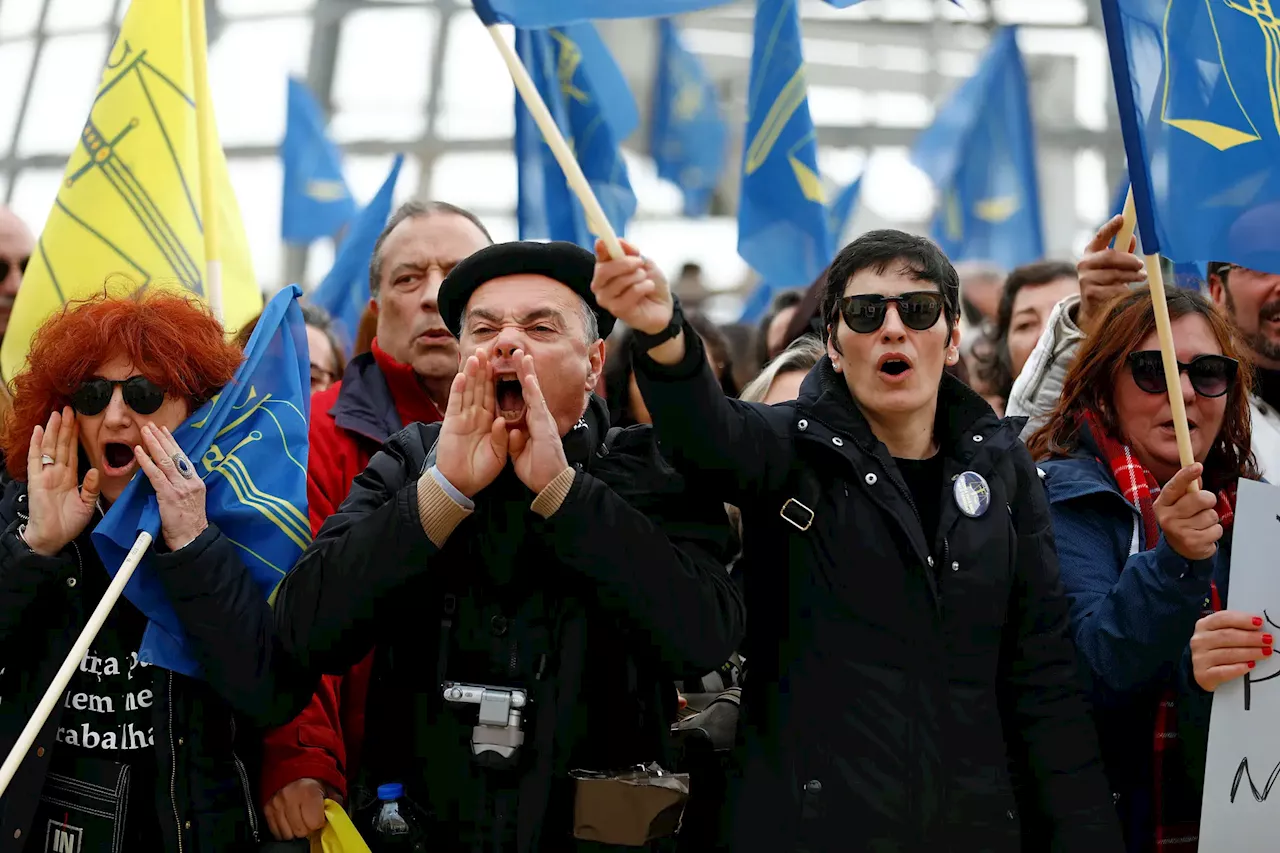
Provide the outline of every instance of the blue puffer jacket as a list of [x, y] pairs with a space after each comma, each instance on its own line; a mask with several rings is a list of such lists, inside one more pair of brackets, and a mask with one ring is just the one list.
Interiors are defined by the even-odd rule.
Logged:
[[1209, 602], [1211, 578], [1217, 585], [1221, 600], [1227, 601], [1230, 538], [1225, 536], [1214, 559], [1190, 562], [1176, 553], [1162, 537], [1153, 547], [1147, 542], [1139, 511], [1122, 496], [1107, 465], [1084, 449], [1072, 457], [1041, 462], [1038, 467], [1047, 488], [1063, 583], [1071, 606], [1071, 630], [1091, 694], [1105, 764], [1131, 853], [1151, 850], [1153, 805], [1152, 748], [1158, 699], [1170, 687], [1177, 691], [1178, 731], [1184, 747], [1187, 794], [1200, 802], [1211, 695], [1198, 687], [1191, 676], [1189, 642], [1196, 622]]

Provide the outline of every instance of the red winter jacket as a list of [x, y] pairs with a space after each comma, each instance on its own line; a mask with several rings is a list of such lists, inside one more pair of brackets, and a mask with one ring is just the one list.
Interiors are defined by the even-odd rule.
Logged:
[[[431, 423], [442, 419], [439, 409], [433, 404], [410, 367], [397, 362], [381, 350], [375, 338], [371, 352], [354, 358], [346, 369], [342, 381], [313, 396], [309, 434], [308, 501], [313, 536], [347, 497], [353, 479], [364, 469], [385, 440], [413, 422]], [[364, 712], [373, 656], [372, 652], [343, 676], [325, 676], [308, 706], [289, 724], [269, 732], [264, 739], [261, 791], [263, 805], [287, 784], [302, 778], [316, 778], [346, 799], [348, 778], [354, 778], [364, 734]]]

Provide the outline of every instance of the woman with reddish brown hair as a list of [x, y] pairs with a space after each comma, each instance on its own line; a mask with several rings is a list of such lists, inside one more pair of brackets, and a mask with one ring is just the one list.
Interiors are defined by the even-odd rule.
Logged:
[[162, 528], [150, 560], [206, 674], [203, 681], [152, 668], [137, 656], [147, 619], [126, 598], [120, 598], [0, 802], [0, 851], [44, 851], [49, 825], [81, 838], [76, 849], [114, 851], [253, 851], [258, 841], [258, 819], [243, 757], [257, 752], [254, 729], [286, 723], [303, 705], [315, 684], [291, 692], [279, 689], [286, 658], [276, 647], [270, 609], [231, 544], [205, 517], [205, 485], [171, 434], [190, 414], [231, 380], [243, 356], [208, 310], [195, 299], [155, 290], [120, 297], [101, 295], [68, 305], [45, 323], [34, 337], [25, 370], [14, 379], [14, 405], [0, 432], [7, 470], [0, 499], [0, 611], [0, 746], [7, 754], [108, 586], [109, 578], [89, 538], [94, 526], [139, 470], [155, 488]]
[[1063, 395], [1046, 424], [1027, 442], [1047, 487], [1063, 585], [1071, 602], [1071, 627], [1083, 670], [1090, 675], [1093, 707], [1105, 762], [1130, 853], [1194, 851], [1197, 845], [1211, 690], [1246, 673], [1273, 650], [1259, 614], [1222, 610], [1227, 594], [1231, 525], [1238, 479], [1258, 477], [1250, 447], [1249, 370], [1239, 364], [1244, 348], [1230, 325], [1203, 296], [1187, 290], [1170, 290], [1167, 299], [1195, 463], [1181, 467], [1149, 288], [1126, 293], [1110, 305], [1097, 328], [1106, 332], [1087, 337], [1065, 381]]

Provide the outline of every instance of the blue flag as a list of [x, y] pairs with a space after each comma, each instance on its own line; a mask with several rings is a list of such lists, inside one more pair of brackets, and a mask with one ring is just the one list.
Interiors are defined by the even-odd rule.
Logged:
[[354, 221], [348, 235], [341, 245], [329, 272], [308, 297], [309, 302], [326, 310], [338, 326], [347, 345], [353, 343], [360, 319], [371, 298], [371, 284], [369, 280], [369, 266], [375, 243], [390, 217], [395, 187], [405, 155], [401, 154], [396, 156], [389, 174], [374, 197]]
[[823, 184], [818, 174], [816, 132], [808, 107], [806, 73], [802, 52], [798, 0], [757, 0], [739, 210], [739, 255], [773, 287], [784, 288], [808, 285], [831, 260], [834, 245], [827, 224]]
[[[565, 139], [569, 142], [584, 173], [615, 232], [622, 235], [637, 206], [619, 144], [638, 125], [638, 110], [620, 71], [592, 24], [576, 24], [561, 28], [516, 31], [516, 49]], [[588, 226], [582, 206], [571, 191], [559, 165], [522, 100], [517, 97], [515, 145], [519, 185], [517, 212], [520, 239], [565, 240], [591, 249], [594, 245], [593, 229]]]
[[335, 235], [355, 214], [356, 206], [343, 176], [341, 151], [326, 135], [324, 118], [321, 109], [304, 83], [291, 78], [288, 83], [287, 127], [280, 151], [284, 176], [282, 203], [282, 237], [286, 242], [308, 244], [318, 239]]
[[705, 216], [725, 162], [727, 131], [713, 82], [708, 76], [700, 60], [683, 46], [674, 23], [667, 18], [659, 22], [661, 42], [653, 102], [650, 148], [659, 176], [675, 183], [683, 192], [685, 217]]
[[833, 246], [838, 250], [843, 244], [843, 236], [848, 228], [860, 194], [860, 186], [861, 176], [839, 191], [827, 206], [827, 215], [828, 227], [832, 237]]
[[[193, 413], [173, 434], [176, 441], [192, 461], [206, 485], [206, 516], [236, 547], [247, 570], [268, 598], [311, 540], [306, 493], [310, 376], [305, 327], [298, 301], [302, 291], [293, 284], [278, 292], [264, 310], [245, 351], [245, 359], [232, 381], [217, 396]], [[148, 555], [144, 557], [125, 589], [125, 595], [149, 620], [138, 655], [143, 662], [196, 678], [201, 672]], [[159, 540], [161, 524], [153, 488], [145, 475], [138, 473], [92, 532], [92, 540], [108, 572], [114, 577], [139, 533], [145, 530]]]
[[934, 123], [920, 135], [912, 151], [912, 161], [930, 176], [941, 196], [933, 230], [934, 238], [953, 261], [988, 260], [1010, 269], [1043, 258], [1044, 247], [1036, 168], [1036, 156], [1026, 76], [1014, 28], [1004, 28], [995, 37], [976, 74], [964, 83], [939, 111]]
[[1230, 262], [1257, 270], [1280, 273], [1280, 74], [1280, 31], [1270, 1], [1208, 2], [1201, 0], [1103, 0], [1104, 20], [1143, 250], [1184, 262], [1203, 260]]
[[[833, 253], [841, 246], [843, 235], [847, 229], [857, 204], [860, 190], [860, 176], [838, 192], [826, 207], [826, 222], [832, 237]], [[762, 281], [744, 302], [739, 322], [746, 323], [756, 323], [763, 317], [777, 294], [789, 288], [777, 287], [766, 281]]]

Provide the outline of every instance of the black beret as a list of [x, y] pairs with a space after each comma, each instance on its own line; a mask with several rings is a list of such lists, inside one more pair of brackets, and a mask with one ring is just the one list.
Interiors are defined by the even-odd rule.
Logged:
[[596, 316], [601, 338], [608, 338], [616, 319], [597, 304], [590, 287], [596, 261], [592, 253], [573, 243], [520, 241], [494, 244], [482, 249], [463, 260], [445, 277], [438, 294], [438, 307], [445, 324], [456, 337], [460, 335], [463, 313], [471, 295], [482, 285], [491, 280], [515, 274], [531, 274], [545, 276], [565, 285], [585, 300]]

